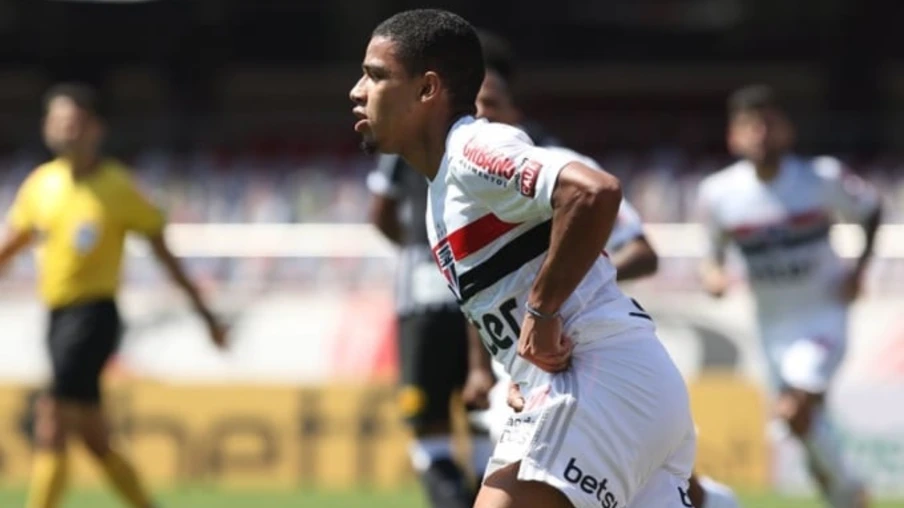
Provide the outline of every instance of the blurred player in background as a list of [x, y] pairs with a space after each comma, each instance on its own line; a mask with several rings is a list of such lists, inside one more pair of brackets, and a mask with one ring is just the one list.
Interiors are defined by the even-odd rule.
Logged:
[[400, 247], [395, 291], [401, 376], [399, 407], [414, 434], [411, 455], [413, 466], [420, 476], [433, 508], [472, 507], [476, 491], [474, 487], [482, 477], [492, 449], [486, 429], [478, 427], [471, 428], [472, 457], [477, 479], [468, 479], [463, 469], [453, 460], [451, 435], [453, 394], [468, 383], [492, 387], [492, 374], [479, 368], [469, 370], [473, 357], [468, 354], [469, 335], [476, 336], [471, 342], [481, 343], [475, 330], [469, 326], [444, 278], [437, 270], [428, 239], [425, 221], [428, 183], [425, 178], [397, 155], [381, 155], [376, 170], [369, 175], [367, 185], [374, 197], [371, 206], [371, 221], [387, 239]]
[[[412, 464], [422, 480], [432, 506], [438, 508], [471, 507], [474, 499], [476, 479], [470, 479], [453, 458], [451, 438], [453, 395], [464, 386], [469, 376], [469, 359], [467, 355], [468, 334], [473, 333], [441, 274], [437, 271], [427, 237], [425, 220], [427, 183], [423, 176], [412, 169], [398, 155], [381, 155], [376, 169], [368, 177], [368, 186], [374, 197], [371, 206], [371, 221], [387, 239], [401, 248], [396, 269], [396, 303], [401, 382], [398, 398], [399, 408], [414, 434], [414, 440], [410, 449]], [[485, 430], [474, 427], [471, 431], [472, 453], [477, 476], [481, 477], [491, 452], [491, 444]]]
[[[477, 115], [491, 121], [518, 125], [523, 117], [510, 86], [514, 68], [511, 52], [507, 50], [504, 40], [493, 34], [481, 33], [487, 70], [485, 79], [477, 97]], [[605, 249], [617, 271], [616, 280], [627, 281], [653, 275], [658, 267], [658, 256], [644, 235], [643, 225], [639, 213], [623, 198], [616, 222]], [[515, 405], [521, 404], [517, 385], [511, 385], [499, 362], [492, 362], [492, 369], [498, 381], [488, 394], [483, 384], [468, 384], [464, 393], [465, 401], [479, 407], [491, 406], [488, 412], [475, 415], [490, 429], [490, 434], [494, 441], [498, 440], [502, 427], [511, 411], [508, 403], [509, 395]], [[690, 480], [689, 497], [694, 506], [702, 508], [736, 508], [738, 503], [731, 489], [710, 478], [692, 476]], [[562, 147], [554, 146], [558, 144], [548, 138], [544, 141], [534, 141], [539, 145], [564, 152], [593, 168], [603, 170], [594, 160]], [[490, 364], [490, 356], [480, 342], [471, 345], [473, 357], [486, 357], [472, 361], [472, 364]], [[524, 129], [530, 135], [532, 130]]]
[[[727, 136], [730, 151], [742, 160], [704, 179], [699, 190], [702, 213], [709, 235], [709, 254], [700, 271], [705, 289], [718, 298], [730, 288], [725, 268], [725, 250], [730, 241], [738, 247], [746, 263], [749, 282], [756, 304], [756, 315], [773, 387], [777, 392], [777, 414], [806, 449], [810, 470], [831, 505], [838, 508], [863, 507], [867, 505], [864, 485], [842, 456], [839, 440], [832, 430], [825, 405], [826, 392], [845, 354], [848, 307], [859, 294], [880, 220], [880, 201], [874, 189], [831, 157], [804, 158], [793, 155], [794, 127], [773, 88], [756, 85], [737, 90], [728, 101], [729, 124]], [[830, 226], [839, 218], [862, 224], [866, 240], [861, 256], [853, 266], [848, 266], [834, 253], [829, 240]]]
[[154, 254], [177, 284], [185, 291], [208, 328], [213, 343], [223, 347], [226, 335], [164, 241], [164, 216], [137, 189], [126, 167], [114, 160], [105, 158], [99, 152], [104, 135], [104, 124], [100, 114], [96, 92], [85, 84], [62, 84], [51, 89], [45, 97], [44, 141], [57, 158], [36, 168], [21, 185], [8, 218], [8, 235], [0, 247], [0, 270], [30, 244], [37, 244], [40, 297], [48, 309], [48, 345], [52, 369], [52, 380], [49, 392], [41, 396], [35, 410], [36, 453], [28, 507], [33, 508], [58, 507], [67, 478], [66, 439], [71, 434], [78, 436], [102, 467], [115, 488], [132, 507], [147, 508], [153, 505], [132, 464], [112, 446], [108, 426], [103, 412], [99, 380], [102, 369], [118, 345], [122, 328], [115, 297], [119, 285], [125, 234], [132, 231], [148, 238]]
[[537, 147], [524, 132], [511, 126], [474, 118], [476, 97], [486, 74], [480, 43], [475, 30], [461, 17], [442, 10], [424, 9], [402, 12], [381, 23], [372, 34], [362, 66], [363, 74], [350, 93], [358, 120], [354, 129], [362, 134], [367, 150], [399, 154], [431, 183], [428, 190], [427, 227], [436, 262], [469, 319], [480, 326], [483, 340], [514, 381], [523, 384], [529, 405], [502, 435], [475, 503], [476, 508], [629, 506], [687, 507], [686, 487], [695, 451], [695, 438], [684, 379], [655, 335], [650, 316], [617, 289], [614, 268], [601, 253], [617, 216], [622, 194], [617, 179], [565, 154]]

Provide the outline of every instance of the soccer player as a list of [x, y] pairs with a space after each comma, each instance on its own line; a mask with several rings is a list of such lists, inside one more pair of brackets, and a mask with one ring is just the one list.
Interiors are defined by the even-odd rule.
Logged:
[[[605, 248], [616, 270], [616, 279], [620, 281], [632, 280], [652, 275], [658, 269], [658, 255], [645, 237], [640, 216], [627, 200], [622, 200], [616, 222]], [[477, 116], [496, 122], [515, 124], [521, 120], [522, 114], [515, 104], [513, 95], [510, 91], [509, 81], [499, 69], [512, 71], [510, 60], [503, 58], [504, 53], [500, 51], [487, 52], [487, 48], [495, 47], [484, 42], [484, 54], [487, 59], [486, 76], [477, 98]], [[477, 416], [483, 419], [493, 439], [497, 440], [502, 430], [502, 425], [513, 409], [520, 409], [523, 402], [516, 385], [512, 387], [497, 361], [491, 365], [498, 381], [489, 394], [477, 390], [483, 387], [475, 384], [467, 386], [464, 395], [466, 402], [481, 403], [489, 405], [489, 412]], [[702, 508], [738, 508], [738, 501], [730, 488], [708, 477], [692, 475], [689, 481], [689, 497], [694, 506]], [[594, 160], [561, 147], [552, 147], [550, 149], [564, 151], [590, 167], [603, 170]], [[471, 362], [476, 365], [489, 364], [489, 359], [478, 358], [487, 354], [480, 344], [472, 344], [472, 357], [479, 357]], [[503, 43], [490, 38], [498, 48]], [[509, 395], [513, 406], [509, 406]]]
[[[442, 275], [437, 271], [426, 233], [425, 212], [428, 181], [397, 155], [381, 155], [376, 169], [368, 176], [367, 185], [373, 196], [369, 218], [386, 238], [401, 248], [397, 266], [396, 307], [399, 334], [398, 343], [401, 371], [400, 408], [416, 438], [411, 448], [412, 463], [419, 474], [434, 507], [472, 506], [475, 494], [463, 471], [452, 458], [450, 401], [455, 390], [462, 390], [468, 409], [486, 409], [494, 378], [486, 352], [474, 328], [469, 325]], [[510, 80], [514, 71], [506, 42], [494, 34], [482, 32], [480, 36], [488, 72]], [[477, 479], [482, 477], [493, 447], [483, 418], [472, 418], [473, 425], [470, 429], [472, 460]], [[478, 97], [478, 106], [501, 115], [513, 113], [509, 103], [494, 102], [508, 97], [495, 92]], [[539, 144], [548, 145], [557, 142], [536, 124], [530, 123], [527, 131]], [[655, 254], [651, 250], [641, 254], [640, 263], [656, 262]], [[509, 123], [516, 123], [516, 117], [512, 115], [503, 118]]]
[[66, 440], [72, 433], [80, 438], [102, 467], [115, 488], [132, 507], [145, 508], [153, 505], [132, 464], [111, 445], [108, 425], [103, 412], [99, 380], [102, 369], [120, 341], [121, 322], [115, 301], [126, 232], [136, 232], [148, 238], [154, 253], [176, 283], [183, 288], [206, 324], [216, 346], [225, 344], [225, 330], [217, 322], [163, 240], [164, 216], [138, 191], [125, 166], [98, 153], [105, 132], [95, 91], [85, 84], [62, 84], [51, 89], [45, 97], [44, 140], [57, 157], [35, 169], [21, 186], [8, 217], [8, 235], [0, 247], [0, 270], [29, 245], [38, 245], [39, 293], [48, 310], [48, 343], [53, 377], [48, 393], [43, 394], [35, 408], [36, 448], [33, 477], [28, 503], [29, 508], [49, 508], [59, 506], [67, 476]]
[[695, 436], [686, 388], [679, 370], [655, 335], [651, 317], [618, 290], [612, 265], [601, 253], [617, 216], [622, 196], [617, 179], [563, 154], [536, 147], [524, 132], [512, 126], [474, 119], [475, 101], [485, 74], [480, 42], [472, 26], [460, 17], [442, 10], [422, 9], [399, 13], [380, 24], [373, 32], [363, 62], [364, 73], [350, 93], [365, 150], [399, 154], [429, 181], [427, 213], [428, 237], [437, 263], [468, 319], [479, 327], [486, 346], [527, 396], [526, 408], [502, 434], [475, 503], [476, 508], [622, 507], [627, 505], [673, 507], [689, 506], [686, 490], [695, 454]]
[[[875, 190], [861, 179], [846, 170], [838, 160], [828, 157], [805, 158], [791, 154], [795, 130], [774, 89], [756, 84], [736, 91], [728, 100], [728, 147], [742, 160], [706, 178], [699, 187], [699, 199], [710, 242], [709, 253], [701, 268], [702, 283], [710, 294], [719, 297], [730, 288], [724, 265], [727, 244], [735, 243], [746, 262], [748, 278], [756, 305], [756, 315], [776, 400], [777, 414], [806, 449], [810, 470], [832, 507], [866, 507], [865, 486], [842, 457], [839, 442], [831, 427], [824, 403], [829, 385], [845, 354], [848, 306], [859, 294], [880, 219], [880, 201]], [[837, 219], [852, 220], [863, 226], [866, 242], [860, 258], [850, 267], [833, 252], [829, 239], [830, 226]]]

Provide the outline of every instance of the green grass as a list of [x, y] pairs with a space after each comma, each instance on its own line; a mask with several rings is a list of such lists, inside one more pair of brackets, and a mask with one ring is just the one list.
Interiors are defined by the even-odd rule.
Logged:
[[[415, 487], [399, 491], [373, 491], [335, 492], [295, 491], [283, 492], [227, 491], [202, 488], [184, 488], [160, 493], [161, 508], [427, 508], [420, 493]], [[107, 491], [84, 491], [71, 492], [63, 508], [118, 508], [124, 506]], [[768, 495], [749, 495], [743, 497], [742, 506], [746, 508], [818, 508], [824, 506], [813, 500], [786, 498]], [[24, 506], [25, 492], [20, 489], [0, 489], [0, 507], [15, 508]], [[904, 508], [904, 501], [874, 504], [874, 508]]]

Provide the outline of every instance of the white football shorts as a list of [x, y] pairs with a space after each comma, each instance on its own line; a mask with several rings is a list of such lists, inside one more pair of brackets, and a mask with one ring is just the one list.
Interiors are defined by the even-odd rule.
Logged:
[[695, 460], [696, 438], [685, 382], [663, 345], [651, 330], [633, 330], [598, 342], [578, 345], [569, 370], [550, 376], [550, 384], [537, 387], [525, 395], [525, 410], [506, 419], [487, 471], [486, 478], [501, 467], [520, 461], [519, 480], [544, 482], [563, 492], [577, 508], [676, 507], [690, 506], [686, 491]]
[[828, 389], [844, 358], [846, 350], [847, 308], [841, 304], [825, 306], [783, 319], [762, 319], [760, 323], [760, 333], [769, 371], [769, 380], [773, 390], [779, 391], [785, 388], [793, 388], [815, 393], [823, 393]]

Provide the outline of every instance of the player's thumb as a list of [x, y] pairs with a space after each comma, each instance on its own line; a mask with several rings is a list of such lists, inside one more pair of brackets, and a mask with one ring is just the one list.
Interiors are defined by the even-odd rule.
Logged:
[[559, 353], [563, 355], [570, 355], [573, 350], [575, 345], [573, 341], [568, 337], [563, 335], [559, 343]]

